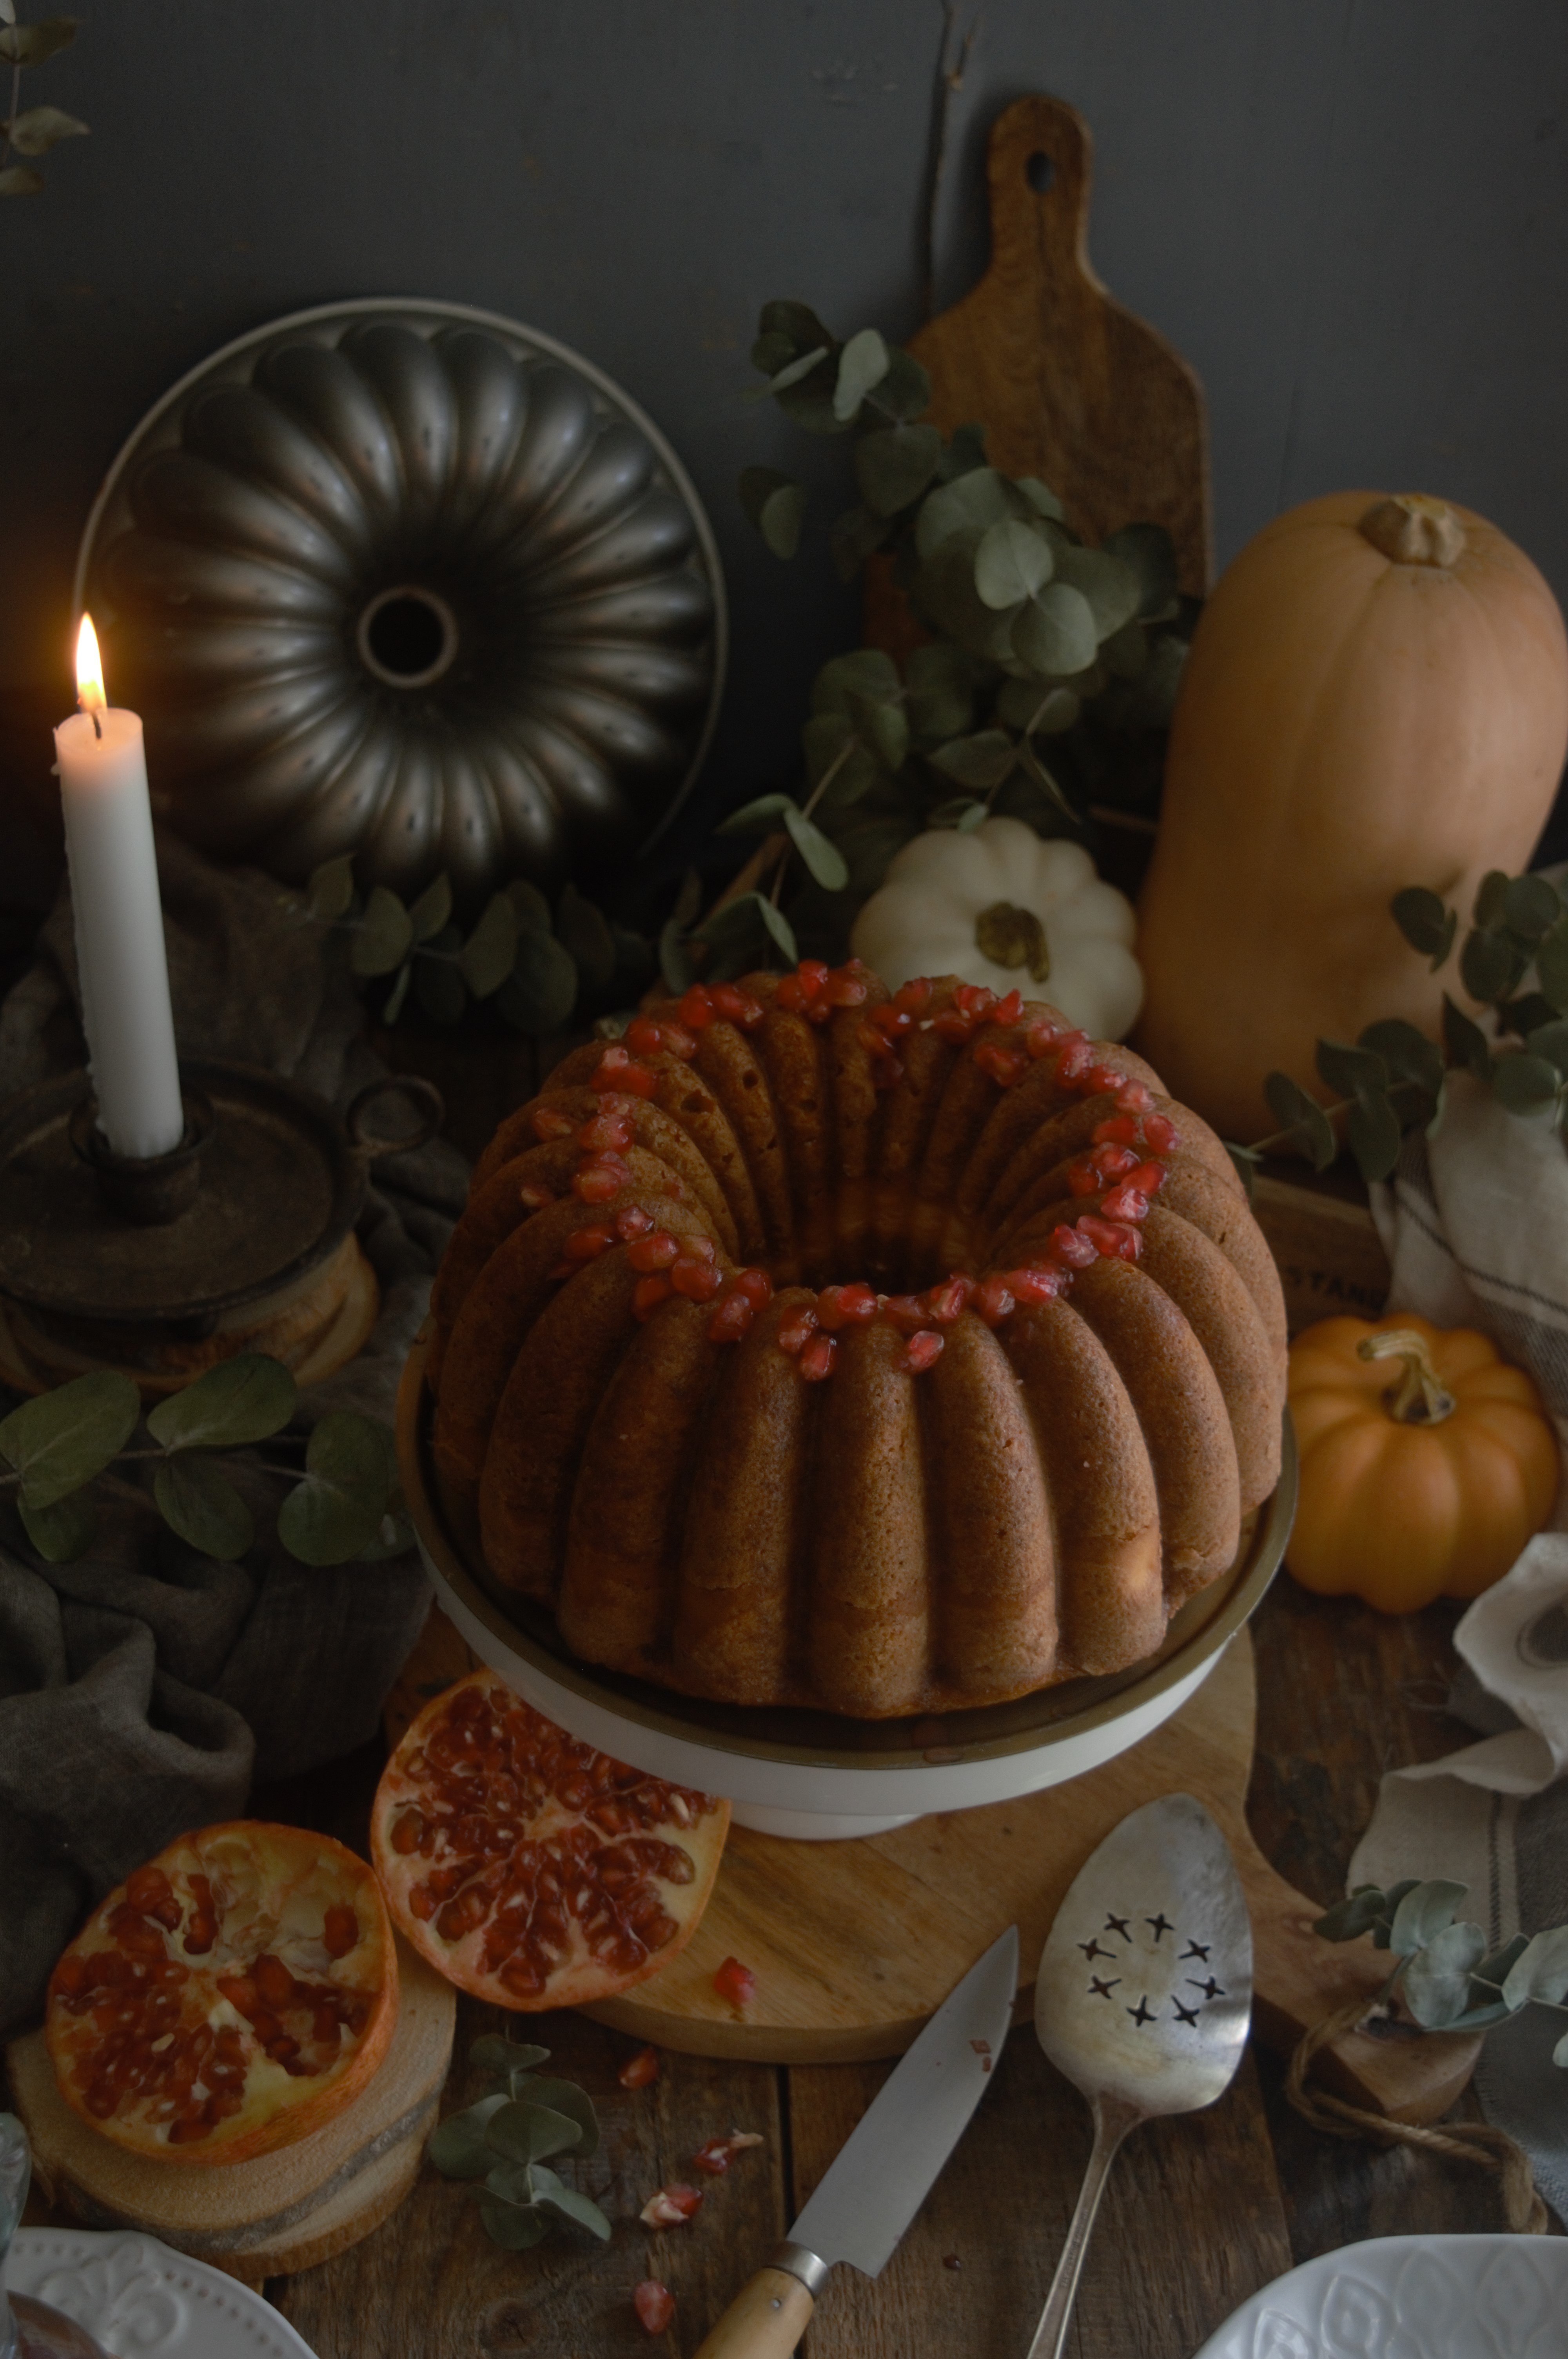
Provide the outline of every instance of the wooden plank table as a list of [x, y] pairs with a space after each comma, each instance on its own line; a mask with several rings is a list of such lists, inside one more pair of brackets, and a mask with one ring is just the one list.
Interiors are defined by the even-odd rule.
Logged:
[[[402, 2209], [353, 2251], [265, 2289], [322, 2359], [616, 2359], [690, 2353], [801, 2204], [891, 2068], [881, 2065], [778, 2069], [668, 2056], [654, 2086], [627, 2094], [615, 2078], [634, 2043], [577, 2016], [531, 2019], [558, 2069], [589, 2087], [602, 2111], [605, 2150], [579, 2179], [617, 2222], [608, 2247], [564, 2234], [531, 2254], [506, 2255], [484, 2239], [471, 2195], [427, 2169]], [[1071, 2348], [1087, 2359], [1185, 2359], [1246, 2296], [1299, 2261], [1366, 2235], [1502, 2227], [1494, 2185], [1479, 2172], [1402, 2149], [1386, 2153], [1319, 2136], [1286, 2105], [1278, 2060], [1252, 2050], [1228, 2094], [1212, 2111], [1141, 2130], [1117, 2163], [1085, 2274]], [[1023, 2027], [1011, 2037], [993, 2087], [912, 2231], [876, 2285], [841, 2269], [829, 2282], [804, 2346], [809, 2359], [968, 2359], [1026, 2350], [1089, 2150], [1087, 2113]], [[1397, 1620], [1306, 1594], [1281, 1576], [1257, 1619], [1260, 1737], [1249, 1807], [1260, 1842], [1301, 1889], [1332, 1901], [1386, 1767], [1449, 1751], [1466, 1733], [1443, 1712], [1456, 1607]], [[319, 1823], [360, 1846], [378, 1762], [373, 1746], [326, 1776], [256, 1796], [257, 1810]], [[635, 2216], [655, 2186], [687, 2174], [694, 2149], [733, 2126], [760, 2130], [765, 2145], [741, 2156], [689, 2228], [651, 2234]], [[631, 2288], [652, 2274], [676, 2294], [676, 2327], [652, 2341], [634, 2320]], [[518, 2021], [464, 2002], [448, 2105], [468, 2101], [467, 2046], [479, 2034]]]

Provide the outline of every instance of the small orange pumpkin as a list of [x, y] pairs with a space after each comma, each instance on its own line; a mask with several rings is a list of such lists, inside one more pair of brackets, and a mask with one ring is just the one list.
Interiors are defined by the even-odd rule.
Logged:
[[1414, 1611], [1442, 1594], [1471, 1598], [1501, 1578], [1552, 1512], [1559, 1483], [1556, 1435], [1530, 1376], [1502, 1361], [1487, 1335], [1466, 1329], [1442, 1332], [1414, 1314], [1400, 1311], [1373, 1322], [1337, 1316], [1299, 1334], [1290, 1351], [1289, 1401], [1300, 1453], [1300, 1500], [1286, 1560], [1298, 1582], [1319, 1593], [1352, 1593], [1383, 1613]]

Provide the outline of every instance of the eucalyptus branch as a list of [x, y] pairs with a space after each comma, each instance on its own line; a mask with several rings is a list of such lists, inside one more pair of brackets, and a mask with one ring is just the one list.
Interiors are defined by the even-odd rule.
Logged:
[[[1519, 1932], [1490, 1951], [1483, 1928], [1456, 1915], [1467, 1887], [1444, 1880], [1404, 1880], [1388, 1890], [1363, 1885], [1317, 1921], [1314, 1930], [1324, 1939], [1343, 1942], [1369, 1935], [1375, 1947], [1391, 1951], [1398, 1961], [1381, 1995], [1399, 2002], [1412, 2023], [1423, 2031], [1485, 2032], [1532, 2005], [1568, 2015], [1568, 1926], [1547, 1930], [1530, 1937]], [[1568, 2069], [1568, 2033], [1552, 2050], [1555, 2064]]]

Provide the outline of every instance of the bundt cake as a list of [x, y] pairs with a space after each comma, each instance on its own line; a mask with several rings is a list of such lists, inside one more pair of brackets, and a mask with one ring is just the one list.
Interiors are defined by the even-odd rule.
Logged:
[[691, 991], [568, 1057], [487, 1148], [436, 1281], [428, 1366], [437, 1480], [450, 1516], [478, 1542], [495, 1582], [553, 1606], [565, 1643], [583, 1658], [711, 1700], [877, 1717], [997, 1702], [1073, 1676], [1120, 1670], [1160, 1647], [1171, 1611], [1233, 1562], [1244, 1516], [1272, 1491], [1279, 1471], [1286, 1333], [1278, 1276], [1224, 1147], [1130, 1050], [1088, 1040], [1046, 1006], [938, 978], [888, 991], [866, 967], [799, 969]]

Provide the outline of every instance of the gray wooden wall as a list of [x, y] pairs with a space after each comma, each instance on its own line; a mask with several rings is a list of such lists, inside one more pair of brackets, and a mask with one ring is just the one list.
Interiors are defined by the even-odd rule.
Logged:
[[[797, 452], [781, 422], [740, 402], [757, 306], [774, 293], [808, 298], [842, 333], [871, 320], [895, 335], [915, 324], [920, 210], [942, 10], [938, 0], [85, 0], [77, 48], [28, 77], [27, 93], [86, 117], [92, 133], [47, 159], [48, 193], [0, 206], [0, 690], [36, 684], [59, 669], [75, 541], [101, 471], [146, 404], [216, 344], [272, 315], [351, 293], [442, 295], [514, 314], [580, 348], [624, 383], [669, 432], [699, 482], [724, 546], [738, 623], [731, 693], [703, 800], [716, 806], [787, 769], [809, 673], [855, 626], [819, 549], [777, 568], [737, 516], [732, 478], [746, 460]], [[1332, 488], [1425, 489], [1477, 506], [1523, 544], [1568, 596], [1568, 10], [1563, 0], [981, 0], [982, 25], [956, 113], [940, 241], [940, 297], [957, 295], [985, 259], [979, 167], [984, 127], [1011, 95], [1048, 88], [1084, 111], [1098, 143], [1091, 253], [1111, 290], [1164, 331], [1197, 367], [1209, 395], [1220, 561], [1281, 506]]]

